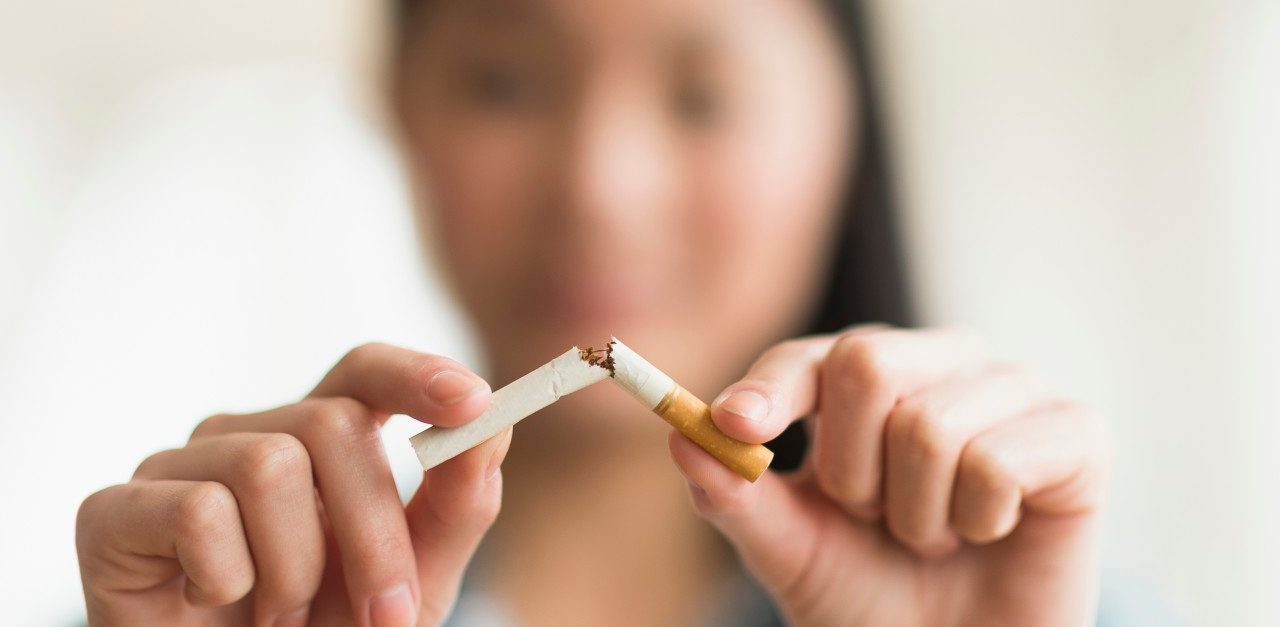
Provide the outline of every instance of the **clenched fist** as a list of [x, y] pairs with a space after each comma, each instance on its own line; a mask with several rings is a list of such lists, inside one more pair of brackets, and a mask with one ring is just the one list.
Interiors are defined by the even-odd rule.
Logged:
[[792, 340], [770, 349], [713, 403], [713, 418], [724, 433], [748, 442], [768, 442], [796, 419], [810, 416], [811, 452], [801, 471], [787, 477], [768, 472], [755, 484], [745, 482], [677, 433], [671, 439], [672, 454], [691, 484], [697, 508], [732, 541], [748, 568], [775, 599], [791, 625], [803, 626], [894, 625], [953, 625], [1082, 626], [1093, 622], [1097, 596], [1096, 525], [1110, 458], [1109, 442], [1095, 414], [1079, 405], [1057, 398], [1022, 368], [992, 362], [975, 337], [955, 331], [911, 331], [868, 326], [839, 335]]

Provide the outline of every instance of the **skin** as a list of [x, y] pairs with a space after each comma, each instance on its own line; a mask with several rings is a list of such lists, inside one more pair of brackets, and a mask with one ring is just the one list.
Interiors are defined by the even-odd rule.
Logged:
[[145, 459], [130, 482], [91, 495], [79, 511], [77, 539], [90, 624], [436, 625], [447, 615], [480, 540], [487, 537], [478, 583], [503, 599], [523, 624], [688, 624], [699, 619], [737, 557], [794, 625], [1083, 625], [1092, 622], [1097, 592], [1096, 526], [1111, 454], [1099, 419], [1088, 409], [1060, 398], [1024, 368], [994, 360], [978, 339], [963, 331], [860, 326], [833, 335], [787, 339], [811, 312], [827, 257], [860, 109], [834, 35], [815, 5], [801, 0], [439, 1], [413, 14], [395, 60], [391, 95], [411, 181], [422, 202], [421, 224], [492, 365], [487, 381], [500, 386], [565, 350], [616, 334], [713, 405], [713, 419], [723, 432], [747, 442], [766, 442], [795, 420], [807, 418], [812, 450], [801, 471], [748, 483], [669, 429], [610, 385], [585, 389], [521, 425], [515, 445], [508, 432], [426, 473], [423, 486], [406, 506], [398, 500], [376, 430], [388, 415], [402, 412], [429, 424], [458, 425], [476, 417], [488, 403], [490, 383], [448, 358], [377, 344], [354, 349], [300, 402], [258, 414], [216, 416], [201, 423], [186, 446]]
[[348, 352], [305, 400], [263, 413], [215, 416], [201, 422], [184, 448], [158, 453], [144, 460], [129, 483], [101, 490], [84, 501], [78, 515], [77, 542], [89, 621], [96, 625], [382, 625], [437, 624], [450, 611], [464, 566], [498, 511], [502, 484], [498, 466], [510, 443], [509, 431], [426, 473], [422, 486], [406, 506], [400, 502], [377, 430], [391, 414], [403, 413], [433, 424], [456, 425], [474, 418], [487, 404], [489, 386], [454, 361], [375, 343]]

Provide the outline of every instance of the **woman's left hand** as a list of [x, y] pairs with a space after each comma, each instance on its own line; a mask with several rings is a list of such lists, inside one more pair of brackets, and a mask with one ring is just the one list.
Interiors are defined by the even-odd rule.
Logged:
[[1110, 462], [1110, 445], [1098, 418], [1090, 410], [1051, 395], [1023, 368], [992, 362], [978, 340], [960, 331], [862, 327], [839, 335], [796, 339], [771, 348], [713, 403], [713, 419], [723, 432], [742, 441], [763, 443], [777, 436], [794, 420], [810, 416], [810, 453], [801, 470], [791, 475], [767, 474], [749, 484], [678, 433], [671, 437], [672, 456], [690, 482], [697, 509], [731, 540], [748, 569], [770, 593], [792, 625], [1085, 625], [1093, 622], [1097, 596], [1097, 517]]

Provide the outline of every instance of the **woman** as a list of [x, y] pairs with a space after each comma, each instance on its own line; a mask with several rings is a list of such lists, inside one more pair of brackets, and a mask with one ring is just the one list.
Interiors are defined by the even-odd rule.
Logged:
[[[477, 607], [518, 625], [767, 624], [770, 605], [793, 625], [1081, 625], [1092, 621], [1097, 595], [1096, 525], [1108, 463], [1106, 439], [1091, 412], [1055, 396], [1020, 367], [994, 362], [977, 339], [956, 330], [905, 330], [867, 321], [907, 322], [867, 76], [847, 6], [801, 0], [721, 1], [443, 0], [403, 5], [391, 92], [407, 162], [423, 204], [422, 223], [493, 367], [487, 381], [449, 358], [378, 344], [354, 349], [300, 402], [257, 414], [215, 416], [200, 423], [187, 446], [144, 459], [131, 482], [94, 494], [81, 506], [77, 539], [91, 624], [434, 625], [444, 621], [463, 594], [460, 622], [477, 619]], [[430, 471], [407, 506], [399, 501], [376, 430], [387, 416], [402, 412], [429, 424], [461, 425], [484, 410], [490, 392], [573, 345], [597, 342], [617, 334], [712, 405], [717, 427], [744, 442], [770, 442], [805, 417], [809, 443], [795, 430], [775, 445], [794, 462], [808, 446], [799, 470], [746, 483], [646, 412], [606, 385], [578, 393], [510, 431]], [[483, 538], [486, 542], [463, 587], [463, 576]]]

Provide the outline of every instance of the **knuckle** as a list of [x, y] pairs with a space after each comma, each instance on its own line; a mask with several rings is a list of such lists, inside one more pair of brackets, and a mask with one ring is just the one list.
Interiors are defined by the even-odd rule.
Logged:
[[339, 365], [358, 369], [372, 361], [376, 360], [378, 355], [383, 352], [387, 345], [376, 342], [369, 342], [357, 346], [349, 350], [339, 361]]
[[927, 404], [916, 404], [912, 403], [899, 408], [890, 420], [890, 435], [904, 451], [916, 457], [932, 459], [942, 458], [954, 453], [958, 447], [959, 436], [949, 423], [947, 409], [929, 407]]
[[976, 491], [985, 495], [1015, 488], [1016, 482], [1011, 462], [998, 452], [980, 442], [974, 442], [967, 450], [960, 463], [960, 475]]
[[872, 336], [866, 335], [850, 335], [846, 334], [837, 340], [828, 355], [825, 366], [827, 371], [838, 377], [849, 380], [868, 390], [880, 390], [889, 388], [891, 377], [889, 365], [881, 343]]
[[312, 401], [305, 429], [316, 437], [328, 440], [363, 440], [377, 437], [377, 426], [368, 409], [353, 399], [340, 397], [321, 399]]
[[100, 490], [91, 494], [82, 501], [77, 511], [76, 522], [76, 535], [78, 540], [82, 542], [91, 535], [93, 530], [103, 523], [106, 518], [109, 504], [120, 496], [121, 492], [127, 488], [123, 485], [115, 485]]
[[238, 518], [238, 507], [234, 495], [226, 486], [215, 482], [200, 482], [193, 486], [180, 497], [176, 505], [175, 532], [182, 537], [197, 539], [219, 534], [224, 527]]
[[152, 454], [143, 460], [134, 471], [133, 478], [136, 479], [141, 478], [156, 477], [159, 475], [158, 468], [163, 462], [164, 459], [173, 455], [177, 451], [170, 449]]
[[310, 476], [310, 464], [306, 449], [298, 439], [286, 433], [269, 433], [256, 438], [245, 447], [236, 463], [235, 470], [235, 478], [238, 483], [256, 492], [269, 492], [279, 488], [291, 478], [303, 475]]
[[223, 431], [221, 427], [231, 416], [230, 414], [217, 414], [208, 417], [198, 423], [192, 432], [189, 439], [194, 439]]
[[363, 565], [371, 571], [388, 570], [394, 568], [399, 556], [408, 554], [409, 549], [398, 535], [390, 529], [371, 529], [362, 534], [354, 549], [355, 557], [358, 563]]

